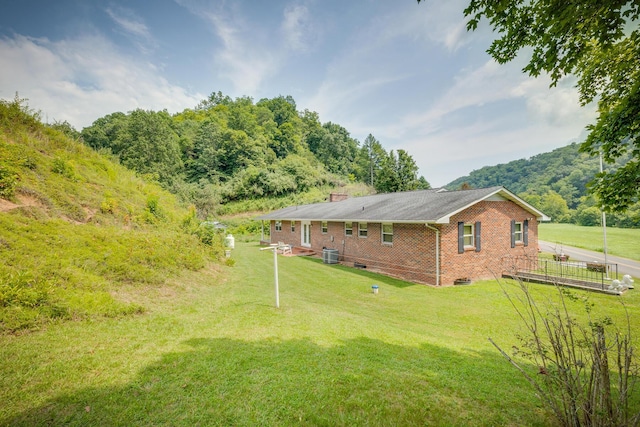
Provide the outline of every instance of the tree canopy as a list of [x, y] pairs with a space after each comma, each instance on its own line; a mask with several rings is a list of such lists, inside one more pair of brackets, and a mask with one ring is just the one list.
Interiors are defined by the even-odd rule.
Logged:
[[402, 150], [388, 152], [370, 135], [371, 142], [362, 147], [342, 125], [329, 122], [322, 124], [317, 113], [308, 111], [298, 112], [292, 96], [279, 96], [272, 99], [262, 99], [256, 103], [249, 96], [232, 99], [217, 91], [194, 107], [170, 116], [165, 110], [159, 112], [136, 110], [128, 113], [116, 112], [100, 118], [80, 132], [84, 143], [96, 149], [110, 151], [123, 165], [157, 180], [165, 187], [183, 196], [197, 207], [199, 213], [203, 216], [212, 211], [212, 200], [221, 203], [234, 200], [284, 196], [306, 191], [313, 187], [350, 181], [359, 181], [371, 184], [377, 191], [390, 192], [429, 187], [424, 177], [417, 178], [418, 169], [411, 155]]
[[580, 149], [595, 156], [601, 152], [606, 162], [613, 163], [625, 153], [631, 154], [630, 160], [621, 167], [598, 175], [592, 184], [592, 189], [599, 198], [599, 202], [607, 211], [622, 211], [637, 202], [640, 194], [640, 148], [638, 141], [640, 130], [640, 32], [638, 24], [640, 16], [640, 0], [533, 0], [529, 1], [515, 0], [496, 1], [490, 0], [471, 0], [463, 14], [468, 17], [467, 30], [475, 30], [484, 18], [499, 35], [492, 43], [487, 52], [500, 64], [512, 61], [520, 52], [529, 55], [529, 61], [522, 71], [534, 77], [544, 73], [549, 74], [553, 87], [566, 75], [576, 76], [582, 106], [597, 101], [598, 115], [596, 122], [588, 127], [590, 133]]

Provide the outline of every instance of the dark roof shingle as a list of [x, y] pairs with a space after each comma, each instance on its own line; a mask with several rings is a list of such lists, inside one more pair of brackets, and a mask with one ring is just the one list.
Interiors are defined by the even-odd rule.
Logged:
[[541, 220], [549, 220], [545, 215], [502, 187], [498, 186], [480, 189], [453, 191], [448, 191], [436, 189], [380, 194], [351, 198], [337, 202], [327, 202], [288, 207], [258, 217], [257, 220], [296, 220], [374, 222], [437, 223], [448, 222], [449, 217], [480, 201], [496, 196], [512, 201], [529, 211]]

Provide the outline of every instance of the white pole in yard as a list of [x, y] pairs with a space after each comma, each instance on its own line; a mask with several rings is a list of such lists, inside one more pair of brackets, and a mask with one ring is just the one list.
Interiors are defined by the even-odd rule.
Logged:
[[262, 248], [259, 250], [271, 250], [273, 251], [274, 259], [274, 274], [275, 290], [276, 304], [276, 308], [279, 308], [279, 289], [278, 276], [277, 253], [277, 244], [271, 244], [271, 246], [267, 248]]
[[274, 261], [274, 276], [275, 290], [276, 304], [276, 308], [279, 308], [279, 292], [278, 273], [277, 252], [276, 248], [273, 249]]

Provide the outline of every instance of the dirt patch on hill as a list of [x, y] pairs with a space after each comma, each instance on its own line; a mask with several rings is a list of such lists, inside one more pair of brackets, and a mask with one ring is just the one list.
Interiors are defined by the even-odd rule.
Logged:
[[[47, 212], [49, 211], [47, 204], [33, 195], [25, 194], [17, 194], [14, 201], [11, 201], [0, 198], [0, 213], [12, 211], [12, 210], [22, 208], [27, 208], [31, 207], [40, 208]], [[86, 207], [82, 207], [85, 214], [84, 219], [72, 218], [66, 215], [61, 215], [60, 218], [70, 223], [79, 225], [88, 223], [92, 220], [98, 211], [99, 210]]]
[[4, 199], [0, 199], [0, 212], [6, 212], [10, 210], [14, 209], [19, 206], [17, 205]]
[[42, 203], [36, 198], [32, 196], [28, 195], [16, 195], [16, 203], [0, 198], [0, 212], [7, 212], [21, 207], [32, 206], [42, 206]]

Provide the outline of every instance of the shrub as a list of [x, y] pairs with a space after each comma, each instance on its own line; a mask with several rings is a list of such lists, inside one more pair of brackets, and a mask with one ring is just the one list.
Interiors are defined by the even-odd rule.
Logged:
[[15, 190], [18, 180], [18, 175], [12, 170], [6, 167], [0, 166], [0, 197], [7, 199], [11, 198], [15, 195]]
[[117, 200], [111, 195], [108, 191], [105, 195], [105, 197], [100, 206], [100, 211], [103, 213], [109, 213], [114, 214], [117, 208], [118, 204]]
[[147, 196], [145, 209], [141, 216], [141, 221], [150, 224], [154, 224], [161, 220], [165, 219], [165, 215], [162, 209], [161, 209], [158, 196], [154, 194]]
[[[517, 292], [508, 292], [503, 283], [503, 288], [525, 328], [525, 334], [519, 337], [521, 344], [513, 347], [515, 354], [533, 363], [537, 372], [522, 367], [495, 343], [489, 339], [507, 360], [520, 371], [533, 387], [537, 395], [563, 426], [618, 426], [637, 425], [640, 421], [640, 412], [633, 413], [630, 405], [639, 372], [635, 354], [629, 319], [623, 330], [616, 328], [610, 318], [594, 319], [590, 315], [592, 307], [586, 299], [582, 301], [566, 289], [558, 287], [559, 302], [541, 305], [533, 298], [527, 285], [520, 281]], [[587, 324], [581, 324], [570, 313], [570, 304], [583, 302], [589, 319]]]
[[61, 158], [57, 157], [53, 159], [52, 172], [59, 174], [68, 178], [75, 181], [76, 179], [76, 174], [75, 169], [71, 163]]

